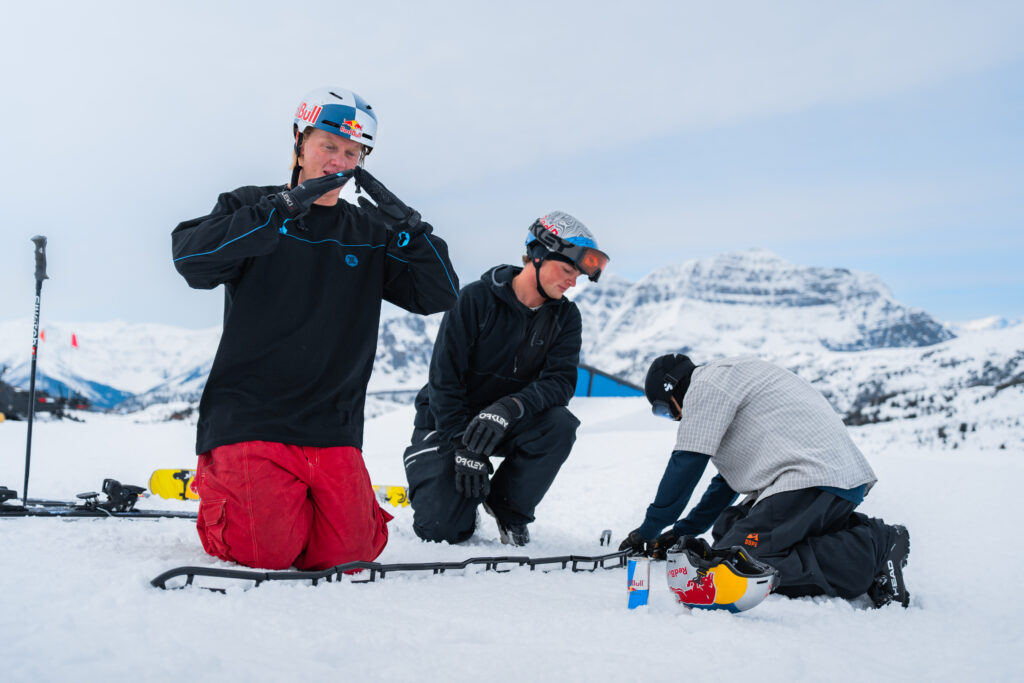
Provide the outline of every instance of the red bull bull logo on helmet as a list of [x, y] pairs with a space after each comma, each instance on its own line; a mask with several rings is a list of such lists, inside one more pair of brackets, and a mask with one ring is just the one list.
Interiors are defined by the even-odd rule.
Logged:
[[[687, 580], [685, 588], [669, 587], [675, 593], [679, 602], [692, 606], [701, 606], [714, 605], [717, 592], [713, 573], [702, 574], [698, 572], [694, 578]], [[686, 573], [685, 569], [682, 573]]]

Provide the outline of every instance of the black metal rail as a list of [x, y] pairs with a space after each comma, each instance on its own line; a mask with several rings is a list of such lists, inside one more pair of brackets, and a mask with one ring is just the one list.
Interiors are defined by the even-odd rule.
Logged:
[[[321, 582], [340, 582], [347, 573], [349, 583], [369, 583], [386, 577], [388, 573], [429, 571], [433, 574], [441, 574], [449, 570], [458, 570], [473, 566], [483, 566], [485, 571], [508, 571], [514, 567], [528, 566], [532, 570], [550, 565], [560, 565], [552, 568], [569, 569], [575, 572], [624, 567], [627, 562], [628, 551], [619, 551], [599, 556], [583, 556], [573, 555], [539, 558], [508, 556], [471, 558], [460, 562], [436, 562], [383, 564], [372, 562], [350, 562], [320, 571], [266, 571], [187, 566], [179, 567], [166, 571], [150, 581], [153, 586], [167, 590], [169, 580], [185, 577], [184, 585], [169, 588], [184, 588], [192, 585], [196, 577], [207, 577], [251, 581], [257, 586], [265, 582], [276, 581], [310, 581], [314, 587]], [[215, 592], [224, 592], [225, 589], [202, 587]]]

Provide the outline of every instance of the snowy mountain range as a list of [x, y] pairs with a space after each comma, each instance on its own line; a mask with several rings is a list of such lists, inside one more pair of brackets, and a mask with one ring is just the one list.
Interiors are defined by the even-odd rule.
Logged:
[[[842, 269], [797, 266], [771, 253], [759, 250], [726, 254], [656, 270], [634, 284], [608, 273], [597, 285], [582, 280], [573, 297], [582, 310], [584, 325], [583, 362], [640, 384], [651, 359], [666, 352], [688, 353], [698, 363], [721, 357], [751, 354], [776, 362], [813, 382], [850, 424], [933, 416], [946, 422], [932, 431], [975, 429], [977, 421], [968, 419], [974, 405], [1006, 406], [996, 412], [1004, 422], [1024, 412], [1011, 407], [1005, 397], [1024, 395], [1024, 324], [997, 318], [958, 325], [942, 325], [923, 311], [901, 305], [875, 275]], [[220, 328], [196, 331], [152, 324], [96, 323], [70, 324], [42, 321], [47, 341], [40, 341], [37, 385], [53, 393], [77, 392], [98, 406], [128, 411], [155, 405], [197, 402], [216, 349]], [[442, 317], [401, 314], [382, 318], [370, 393], [382, 399], [407, 400], [426, 380], [432, 344]], [[28, 386], [31, 320], [0, 322], [0, 367], [8, 366], [2, 379], [16, 385]]]

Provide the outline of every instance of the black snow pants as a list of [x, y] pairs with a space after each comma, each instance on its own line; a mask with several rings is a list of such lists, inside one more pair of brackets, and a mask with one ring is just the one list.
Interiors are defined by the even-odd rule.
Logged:
[[[491, 458], [503, 458], [491, 479], [487, 505], [501, 521], [521, 525], [533, 522], [535, 509], [545, 495], [571, 450], [580, 421], [566, 408], [558, 406], [516, 423]], [[414, 516], [413, 530], [421, 539], [459, 543], [470, 538], [475, 530], [478, 506], [486, 499], [465, 498], [454, 487], [454, 443], [429, 429], [416, 428], [413, 433], [411, 445], [404, 452], [404, 462]]]
[[857, 504], [816, 488], [772, 494], [754, 506], [745, 503], [725, 509], [713, 525], [712, 534], [715, 548], [741, 546], [756, 557], [779, 570], [782, 578], [777, 593], [791, 597], [823, 595], [848, 599], [864, 594], [881, 569], [888, 546], [891, 528], [881, 520], [854, 511]]

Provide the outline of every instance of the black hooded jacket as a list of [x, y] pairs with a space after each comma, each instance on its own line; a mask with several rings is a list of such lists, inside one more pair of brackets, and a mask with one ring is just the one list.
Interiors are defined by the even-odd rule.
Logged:
[[485, 407], [504, 396], [515, 396], [524, 407], [524, 419], [555, 406], [566, 406], [575, 391], [582, 332], [581, 317], [577, 306], [567, 299], [549, 300], [534, 311], [520, 302], [512, 288], [512, 279], [523, 269], [505, 265], [492, 268], [462, 290], [455, 308], [445, 314], [434, 345], [429, 380], [417, 397], [416, 428], [437, 429], [444, 438], [451, 438], [462, 432], [472, 417]]
[[426, 232], [412, 237], [391, 231], [356, 207], [343, 201], [332, 207], [316, 206], [301, 221], [282, 220], [265, 198], [286, 188], [279, 186], [248, 186], [221, 195], [211, 214], [179, 224], [172, 233], [174, 265], [192, 288], [226, 287], [223, 334], [201, 399], [197, 435], [197, 454], [219, 446], [253, 439], [316, 447], [362, 446], [364, 396], [375, 356], [381, 301], [386, 300], [414, 313], [428, 314], [447, 310], [457, 302], [458, 282], [443, 240]]

